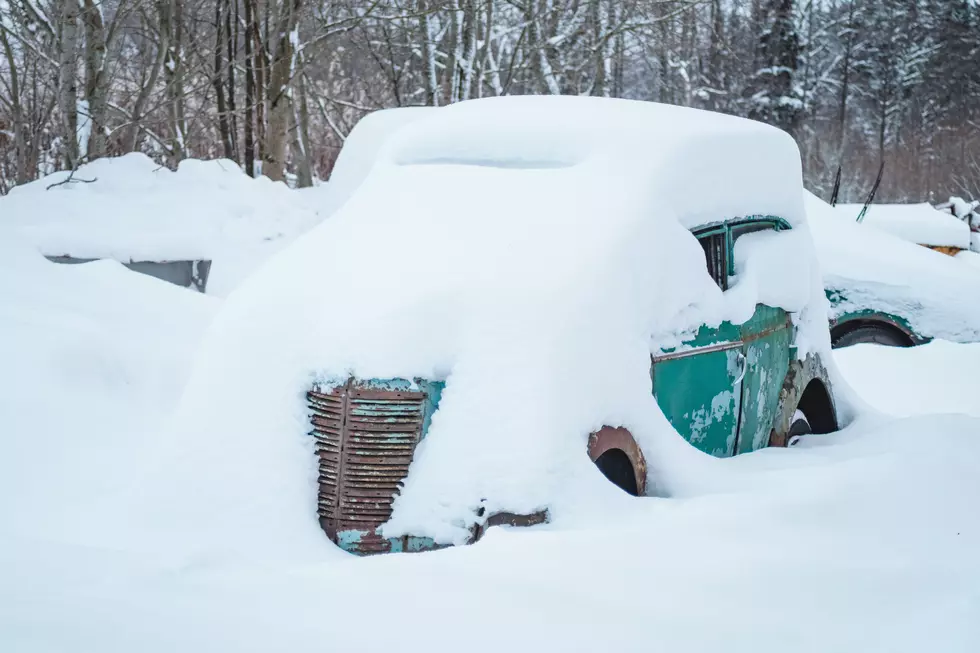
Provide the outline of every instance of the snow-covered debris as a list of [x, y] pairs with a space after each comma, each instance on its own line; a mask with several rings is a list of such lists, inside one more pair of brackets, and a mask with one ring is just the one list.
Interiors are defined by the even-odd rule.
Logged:
[[[870, 204], [862, 223], [919, 245], [949, 247], [961, 249], [970, 249], [971, 244], [969, 224], [949, 213], [937, 210], [927, 202], [917, 204]], [[855, 220], [863, 207], [857, 204], [843, 204], [836, 207], [841, 213]]]
[[[0, 504], [0, 529], [29, 531], [34, 537], [65, 537], [66, 532], [80, 536], [88, 531], [79, 509], [139, 467], [147, 441], [155, 435], [179, 397], [197, 341], [219, 301], [144, 275], [133, 274], [117, 262], [106, 260], [71, 266], [52, 264], [10, 232], [0, 235]], [[0, 558], [4, 558], [7, 538], [0, 533]]]
[[280, 183], [274, 183], [266, 178], [250, 179], [233, 161], [184, 160], [175, 172], [158, 165], [144, 155], [135, 153], [116, 158], [100, 159], [80, 167], [68, 182], [69, 172], [60, 172], [12, 189], [8, 195], [0, 198], [0, 232], [11, 230], [46, 256], [70, 256], [76, 258], [106, 258], [123, 261], [213, 260], [208, 292], [223, 295], [270, 253], [321, 220], [325, 214]]
[[[312, 380], [403, 377], [447, 380], [439, 410], [415, 458], [385, 535], [409, 532], [447, 542], [461, 541], [478, 506], [526, 513], [548, 506], [557, 521], [574, 511], [577, 498], [613, 491], [584, 454], [588, 434], [604, 424], [626, 425], [644, 450], [655, 485], [680, 494], [699, 486], [718, 462], [695, 450], [668, 425], [650, 391], [650, 353], [678, 342], [700, 324], [747, 320], [761, 298], [798, 311], [801, 351], [827, 349], [826, 306], [803, 213], [799, 152], [790, 136], [759, 123], [683, 108], [615, 100], [540, 97], [478, 100], [442, 108], [404, 127], [383, 147], [369, 175], [335, 216], [283, 250], [229, 297], [207, 336], [161, 460], [168, 473], [147, 487], [160, 494], [153, 515], [192, 524], [201, 541], [235, 539], [238, 552], [320, 550], [325, 541], [314, 516], [315, 474], [304, 395]], [[736, 286], [724, 295], [706, 272], [703, 252], [688, 228], [734, 216], [780, 215], [796, 228], [745, 245], [781, 254], [740, 264]], [[176, 474], [194, 502], [186, 506], [164, 500], [170, 480], [194, 451], [193, 469]]]
[[805, 200], [810, 226], [820, 259], [825, 288], [840, 292], [845, 299], [832, 308], [832, 318], [848, 312], [867, 308], [904, 317], [917, 333], [929, 337], [968, 342], [980, 340], [980, 277], [974, 268], [955, 258], [916, 245], [863, 223], [859, 224], [845, 211], [838, 210], [806, 191]]

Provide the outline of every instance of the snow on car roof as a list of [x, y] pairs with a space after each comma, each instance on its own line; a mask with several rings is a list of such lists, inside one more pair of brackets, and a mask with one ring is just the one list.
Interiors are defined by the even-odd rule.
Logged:
[[677, 219], [689, 227], [736, 216], [761, 213], [777, 215], [795, 224], [802, 218], [800, 157], [796, 144], [788, 134], [761, 123], [727, 115], [657, 103], [599, 98], [540, 96], [511, 96], [454, 104], [429, 113], [395, 134], [384, 156], [397, 165], [455, 165], [524, 170], [566, 169], [590, 163], [607, 169], [611, 174], [596, 177], [596, 185], [610, 183], [609, 177], [619, 177], [615, 191], [655, 197], [659, 203], [669, 205]]
[[[937, 210], [927, 202], [915, 204], [873, 204], [869, 206], [862, 223], [916, 244], [932, 246], [943, 246], [970, 249], [970, 229], [967, 223], [949, 213]], [[860, 214], [863, 205], [855, 204], [844, 204], [836, 206], [837, 210], [854, 219]]]
[[[608, 100], [517, 98], [475, 101], [437, 110], [397, 131], [357, 190], [336, 214], [279, 252], [227, 298], [205, 339], [166, 446], [208, 453], [209, 474], [199, 476], [192, 495], [208, 494], [246, 522], [304, 538], [323, 538], [310, 507], [315, 499], [314, 461], [304, 396], [311, 383], [359, 377], [445, 380], [440, 406], [416, 454], [384, 536], [409, 533], [449, 543], [464, 540], [476, 508], [528, 513], [548, 506], [556, 516], [582, 499], [610, 489], [584, 453], [588, 434], [604, 424], [628, 426], [645, 454], [654, 486], [683, 492], [718, 463], [687, 444], [668, 424], [650, 390], [650, 352], [678, 343], [699, 325], [747, 321], [760, 301], [792, 311], [800, 333], [798, 354], [829, 347], [825, 298], [802, 208], [799, 155], [793, 140], [770, 128], [693, 110]], [[751, 213], [779, 214], [802, 227], [740, 238], [733, 287], [723, 294], [706, 271], [704, 254], [688, 225]], [[562, 126], [532, 143], [547, 108]], [[562, 143], [579, 123], [578, 143]], [[457, 136], [472, 144], [453, 153]], [[650, 130], [630, 143], [629, 130]], [[494, 146], [506, 137], [515, 150]], [[518, 159], [533, 166], [497, 165]], [[215, 524], [213, 514], [201, 515], [201, 523]], [[259, 544], [264, 536], [238, 538]], [[189, 518], [197, 507], [179, 510]]]
[[818, 252], [827, 289], [842, 291], [846, 299], [833, 308], [835, 317], [848, 311], [869, 308], [904, 317], [917, 332], [927, 336], [957, 341], [975, 341], [980, 339], [980, 277], [975, 269], [962, 259], [935, 252], [854, 220], [848, 212], [833, 207], [806, 191], [805, 198], [809, 224]]

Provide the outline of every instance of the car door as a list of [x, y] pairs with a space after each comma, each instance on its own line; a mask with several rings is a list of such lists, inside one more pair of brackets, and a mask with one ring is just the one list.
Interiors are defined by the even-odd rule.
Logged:
[[[743, 355], [746, 363], [741, 395], [741, 404], [737, 442], [734, 453], [750, 452], [767, 446], [773, 422], [779, 407], [779, 396], [789, 365], [793, 340], [793, 329], [787, 313], [783, 309], [762, 304], [758, 304], [752, 317], [739, 327]], [[759, 231], [780, 230], [787, 227], [784, 222], [773, 219], [754, 219], [730, 225], [730, 234], [733, 250], [742, 236]]]
[[[739, 327], [725, 323], [716, 328], [701, 327], [694, 338], [675, 351], [662, 351], [654, 355], [651, 370], [654, 394], [664, 414], [677, 431], [699, 449], [714, 456], [732, 456], [736, 450], [745, 362]], [[695, 234], [702, 246], [709, 272], [723, 290], [727, 287], [730, 263], [730, 250], [727, 227], [723, 226]]]

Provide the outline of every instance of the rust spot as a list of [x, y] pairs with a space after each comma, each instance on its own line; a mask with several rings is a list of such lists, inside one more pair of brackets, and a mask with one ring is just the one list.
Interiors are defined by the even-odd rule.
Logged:
[[[505, 525], [515, 527], [530, 527], [548, 522], [550, 518], [548, 510], [541, 510], [528, 514], [524, 514], [502, 511], [492, 513], [484, 522], [475, 524], [471, 530], [471, 535], [468, 544], [472, 544], [481, 539], [488, 529], [495, 526]], [[483, 514], [483, 507], [478, 514], [481, 518]]]
[[316, 387], [308, 392], [307, 397], [319, 469], [317, 507], [321, 527], [334, 542], [353, 552], [365, 554], [391, 551], [391, 542], [377, 534], [378, 528], [390, 518], [394, 499], [408, 472], [415, 448], [421, 436], [426, 396], [423, 392], [397, 391], [362, 387], [354, 380], [323, 392]]
[[621, 427], [605, 426], [590, 435], [588, 445], [588, 453], [592, 461], [596, 462], [602, 455], [614, 450], [622, 451], [628, 459], [632, 467], [635, 482], [636, 496], [642, 496], [646, 495], [646, 485], [647, 471], [645, 459], [639, 447], [628, 430]]

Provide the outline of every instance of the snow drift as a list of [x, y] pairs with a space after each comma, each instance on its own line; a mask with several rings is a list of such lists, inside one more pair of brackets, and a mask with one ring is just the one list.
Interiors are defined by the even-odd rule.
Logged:
[[208, 294], [226, 295], [256, 266], [284, 244], [326, 217], [326, 210], [306, 202], [306, 197], [264, 177], [251, 179], [231, 160], [204, 161], [189, 159], [181, 162], [176, 172], [161, 166], [142, 154], [134, 153], [116, 158], [105, 158], [83, 165], [71, 176], [66, 170], [15, 188], [6, 196], [0, 197], [0, 230], [10, 230], [45, 255], [130, 261], [213, 260]]

